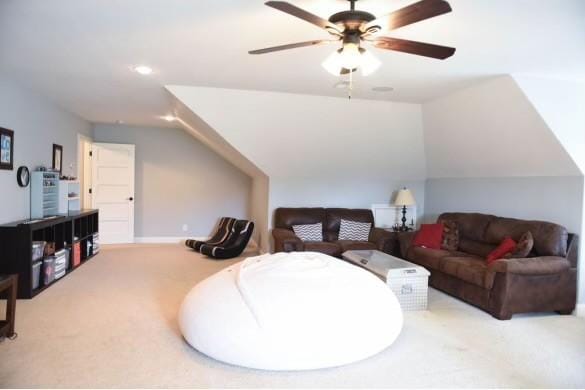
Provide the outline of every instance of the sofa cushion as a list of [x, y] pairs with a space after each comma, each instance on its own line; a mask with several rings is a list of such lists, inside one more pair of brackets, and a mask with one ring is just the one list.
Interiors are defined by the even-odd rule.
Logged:
[[[497, 217], [491, 215], [476, 213], [444, 213], [439, 216], [438, 220], [441, 221], [448, 220], [457, 222], [460, 238], [465, 238], [480, 242], [485, 240], [485, 234], [490, 222]], [[495, 242], [500, 243], [501, 239]]]
[[477, 241], [464, 238], [462, 238], [459, 243], [459, 251], [477, 256], [485, 259], [496, 247], [496, 245], [487, 244], [482, 242]]
[[487, 267], [484, 259], [479, 257], [446, 257], [442, 259], [439, 270], [444, 273], [455, 277], [464, 281], [486, 289], [486, 277]]
[[303, 241], [323, 241], [322, 227], [322, 223], [320, 222], [315, 224], [293, 225], [293, 230], [296, 236], [297, 236]]
[[459, 232], [457, 222], [449, 220], [440, 221], [443, 225], [443, 240], [441, 245], [441, 249], [450, 251], [454, 251], [458, 250], [459, 244]]
[[495, 261], [503, 258], [507, 255], [509, 255], [515, 250], [517, 243], [511, 238], [508, 237], [503, 239], [499, 246], [496, 248], [486, 257], [487, 263], [489, 265]]
[[411, 245], [430, 249], [441, 249], [441, 246], [443, 238], [443, 223], [438, 223], [436, 224], [422, 224], [420, 229], [417, 233]]
[[368, 209], [355, 209], [333, 208], [326, 209], [326, 221], [324, 229], [326, 231], [339, 232], [340, 228], [341, 220], [342, 219], [358, 222], [365, 222], [370, 223], [374, 226], [374, 219], [372, 211]]
[[377, 249], [375, 243], [364, 241], [342, 240], [341, 240], [337, 242], [341, 248], [341, 251], [344, 252], [350, 250], [373, 250]]
[[439, 270], [439, 266], [442, 259], [446, 257], [452, 256], [452, 252], [444, 250], [438, 249], [430, 249], [421, 247], [411, 246], [407, 254], [407, 258], [408, 260], [427, 268]]
[[514, 258], [524, 258], [528, 257], [533, 248], [534, 244], [534, 240], [532, 235], [530, 231], [528, 231], [520, 237], [518, 241], [516, 246], [509, 257]]
[[321, 223], [325, 224], [326, 218], [326, 213], [324, 208], [278, 208], [275, 210], [274, 221], [274, 227], [277, 228], [292, 229], [292, 225], [298, 225], [313, 224], [321, 222]]
[[534, 221], [530, 221], [507, 218], [495, 218], [489, 225], [485, 237], [485, 242], [493, 244], [501, 242], [504, 237], [508, 236], [518, 241], [522, 235], [528, 231], [532, 233], [534, 241], [534, 251], [537, 256], [555, 256], [566, 257], [567, 251], [568, 232], [564, 227], [550, 222]]
[[339, 234], [339, 240], [368, 241], [372, 224], [369, 222], [359, 222], [341, 219]]
[[305, 242], [304, 245], [305, 251], [311, 251], [323, 253], [331, 256], [338, 257], [341, 255], [341, 247], [338, 243], [326, 242]]

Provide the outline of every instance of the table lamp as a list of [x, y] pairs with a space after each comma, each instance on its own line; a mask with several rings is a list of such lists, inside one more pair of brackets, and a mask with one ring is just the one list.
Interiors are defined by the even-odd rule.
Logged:
[[416, 204], [415, 200], [411, 191], [405, 187], [403, 189], [399, 190], [394, 203], [397, 206], [402, 206], [402, 226], [400, 227], [400, 231], [408, 231], [408, 228], [406, 224], [407, 219], [406, 218], [407, 206], [411, 206]]

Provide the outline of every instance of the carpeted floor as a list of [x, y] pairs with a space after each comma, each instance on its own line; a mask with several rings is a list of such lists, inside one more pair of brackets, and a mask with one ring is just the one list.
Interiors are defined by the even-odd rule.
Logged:
[[0, 387], [11, 387], [314, 387], [585, 387], [585, 320], [574, 316], [544, 315], [515, 316], [511, 321], [498, 321], [479, 310], [435, 290], [430, 291], [429, 311], [406, 312], [403, 332], [392, 347], [372, 358], [345, 367], [305, 372], [264, 372], [231, 366], [212, 360], [189, 347], [181, 338], [176, 321], [176, 314], [183, 297], [196, 282], [239, 259], [220, 262], [206, 259], [179, 245], [129, 245], [104, 247], [100, 255], [32, 300], [20, 300], [17, 306], [17, 340], [0, 343]]

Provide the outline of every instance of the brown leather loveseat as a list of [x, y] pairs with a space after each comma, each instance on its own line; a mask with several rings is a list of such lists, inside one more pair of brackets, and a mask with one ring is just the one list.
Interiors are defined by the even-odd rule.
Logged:
[[[429, 281], [430, 285], [481, 308], [501, 320], [509, 319], [516, 313], [556, 311], [561, 314], [570, 314], [576, 308], [578, 237], [568, 233], [564, 227], [547, 222], [518, 220], [474, 213], [444, 213], [439, 217], [439, 221], [455, 221], [459, 232], [459, 243], [457, 251], [435, 250], [410, 245], [414, 234], [400, 236], [401, 250], [403, 257], [428, 269], [431, 273]], [[498, 260], [488, 266], [484, 258], [506, 237], [516, 240], [527, 231], [531, 231], [534, 241], [533, 251], [525, 258], [514, 258]]]
[[[394, 235], [387, 231], [374, 227], [374, 218], [371, 210], [365, 209], [323, 208], [279, 208], [275, 210], [274, 221], [275, 227], [272, 232], [276, 252], [313, 251], [324, 253], [339, 258], [343, 252], [349, 250], [357, 250], [376, 249], [390, 254], [396, 246]], [[352, 241], [338, 240], [341, 219], [359, 222], [368, 222], [372, 224], [368, 241]], [[315, 224], [321, 222], [323, 227], [323, 242], [303, 242], [292, 230], [293, 225]]]

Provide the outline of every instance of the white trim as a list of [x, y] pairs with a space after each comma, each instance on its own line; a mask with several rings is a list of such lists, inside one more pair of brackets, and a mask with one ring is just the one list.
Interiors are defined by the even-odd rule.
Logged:
[[192, 239], [200, 241], [204, 241], [208, 239], [207, 237], [183, 237], [161, 236], [152, 236], [148, 237], [135, 237], [134, 242], [137, 243], [184, 243], [184, 241], [188, 239]]
[[579, 317], [585, 318], [585, 304], [577, 304], [576, 307], [574, 314]]

